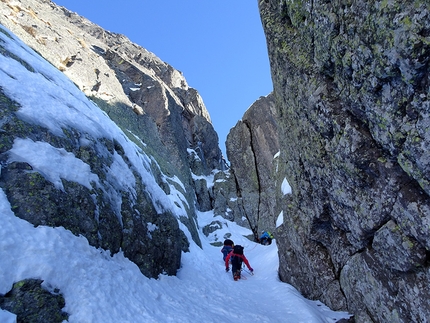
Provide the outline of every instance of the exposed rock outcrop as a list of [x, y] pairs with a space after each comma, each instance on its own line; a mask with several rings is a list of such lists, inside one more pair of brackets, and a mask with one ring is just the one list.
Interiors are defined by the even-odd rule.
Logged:
[[[0, 84], [0, 114], [1, 122], [0, 153], [0, 188], [5, 193], [15, 215], [37, 226], [64, 227], [76, 235], [83, 235], [92, 246], [108, 250], [113, 254], [123, 251], [125, 256], [138, 265], [142, 273], [150, 277], [157, 277], [160, 273], [175, 274], [180, 265], [181, 252], [188, 250], [188, 242], [184, 232], [180, 230], [177, 218], [179, 213], [186, 219], [186, 212], [176, 213], [170, 204], [159, 200], [164, 196], [181, 194], [181, 187], [176, 192], [174, 177], [168, 177], [161, 171], [157, 162], [150, 159], [144, 152], [144, 145], [137, 146], [95, 105], [84, 96], [65, 76], [36, 54], [13, 38], [12, 33], [0, 26], [0, 57], [2, 61]], [[186, 201], [182, 201], [184, 207], [177, 203], [177, 208], [184, 208]], [[167, 251], [160, 253], [159, 248]]]
[[226, 196], [225, 199], [227, 204], [220, 202], [220, 206], [215, 208], [215, 213], [222, 215], [227, 211], [221, 208], [228, 206], [231, 211], [230, 219], [252, 229], [255, 238], [259, 237], [259, 230], [274, 230], [277, 212], [275, 194], [277, 183], [273, 178], [273, 173], [276, 169], [277, 161], [275, 156], [279, 150], [277, 133], [276, 112], [273, 97], [270, 93], [267, 97], [262, 97], [258, 100], [247, 110], [242, 119], [231, 129], [226, 141], [227, 155], [231, 163], [230, 180], [230, 189], [221, 188], [215, 181], [215, 194], [222, 195], [225, 191], [230, 195], [234, 192], [234, 196]]
[[[2, 121], [0, 186], [5, 192], [16, 215], [36, 225], [63, 226], [75, 234], [85, 236], [91, 245], [116, 253], [121, 249], [127, 257], [136, 263], [145, 275], [156, 278], [159, 273], [175, 274], [180, 265], [180, 252], [188, 249], [188, 242], [175, 217], [182, 213], [179, 219], [186, 227], [195, 242], [200, 244], [197, 232], [195, 207], [205, 210], [211, 207], [208, 186], [197, 178], [207, 175], [222, 165], [221, 152], [218, 146], [218, 137], [210, 122], [210, 117], [198, 92], [188, 86], [182, 74], [143, 48], [131, 42], [125, 36], [109, 32], [76, 14], [45, 0], [0, 1], [0, 21], [67, 76], [113, 120], [131, 142], [135, 143], [148, 160], [144, 162], [157, 184], [168, 197], [176, 194], [174, 205], [182, 210], [175, 215], [154, 198], [141, 174], [133, 163], [122, 140], [108, 136], [99, 138], [59, 121], [59, 127], [64, 126], [59, 133], [20, 113], [22, 103], [11, 99], [6, 88], [0, 92]], [[60, 183], [53, 183], [48, 176], [29, 161], [14, 157], [10, 152], [17, 138], [25, 138], [38, 145], [42, 143], [71, 154], [90, 167], [92, 175], [101, 180], [99, 186], [85, 185], [63, 178]], [[131, 191], [124, 180], [111, 173], [117, 166], [129, 168], [130, 178], [134, 177], [135, 185]], [[39, 73], [31, 65], [2, 46], [0, 54], [13, 58], [32, 73]], [[10, 32], [2, 29], [4, 35]]]
[[429, 265], [430, 235], [430, 163], [429, 110], [430, 10], [428, 1], [294, 1], [260, 0], [259, 6], [268, 46], [278, 117], [280, 152], [278, 180], [286, 177], [293, 191], [280, 201], [285, 223], [276, 230], [280, 261], [279, 273], [282, 280], [291, 283], [307, 297], [321, 300], [334, 309], [347, 310], [355, 314], [356, 322], [425, 322], [430, 316], [429, 297], [430, 269]]
[[[209, 115], [198, 92], [189, 87], [181, 72], [162, 61], [158, 57], [132, 42], [124, 36], [107, 31], [78, 15], [50, 1], [40, 0], [21, 0], [15, 1], [5, 0], [0, 3], [0, 22], [11, 30], [55, 66], [66, 74], [87, 96], [92, 98], [130, 137], [135, 136], [135, 140], [144, 140], [146, 151], [157, 159], [163, 172], [170, 175], [176, 175], [185, 187], [184, 194], [189, 206], [195, 206], [194, 184], [188, 161], [189, 152], [195, 150], [201, 161], [197, 168], [191, 170], [198, 175], [207, 175], [221, 166], [221, 152], [218, 146], [218, 137], [211, 124]], [[191, 220], [182, 219], [192, 233], [194, 240], [199, 243], [195, 223], [195, 207], [188, 207], [187, 214]]]
[[8, 311], [16, 314], [17, 318], [17, 322], [40, 323], [50, 322], [54, 323], [67, 321], [68, 315], [63, 309], [65, 305], [65, 300], [58, 289], [52, 288], [52, 291], [49, 291], [42, 286], [43, 281], [36, 279], [27, 279], [14, 284], [12, 290], [5, 295], [0, 297], [0, 307]]

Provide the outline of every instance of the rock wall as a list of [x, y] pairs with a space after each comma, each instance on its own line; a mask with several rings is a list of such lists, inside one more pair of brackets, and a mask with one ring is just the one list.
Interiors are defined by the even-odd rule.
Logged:
[[[215, 201], [225, 192], [231, 195], [222, 203], [217, 203], [214, 213], [222, 215], [227, 213], [226, 217], [251, 229], [254, 234], [254, 238], [258, 238], [260, 230], [274, 230], [277, 213], [276, 207], [275, 190], [278, 185], [273, 176], [277, 163], [275, 156], [279, 150], [277, 132], [276, 113], [273, 95], [271, 94], [266, 97], [261, 97], [247, 110], [242, 118], [230, 131], [227, 137], [226, 144], [227, 157], [231, 163], [231, 167], [229, 179], [230, 184], [228, 189], [224, 184], [215, 183]], [[227, 206], [230, 211], [225, 210]]]
[[430, 76], [429, 71], [430, 49], [430, 9], [428, 1], [389, 1], [259, 0], [259, 8], [267, 40], [278, 118], [280, 157], [278, 179], [286, 177], [293, 191], [278, 202], [284, 213], [284, 222], [276, 232], [280, 261], [279, 273], [282, 280], [291, 283], [307, 297], [321, 300], [334, 309], [347, 310], [354, 314], [357, 322], [426, 322], [430, 316], [429, 297], [430, 270], [429, 266], [430, 234], [430, 153], [430, 114]]
[[[0, 154], [0, 189], [6, 196], [14, 215], [36, 226], [63, 227], [77, 236], [83, 235], [91, 246], [108, 250], [112, 255], [120, 251], [138, 266], [143, 274], [149, 277], [157, 277], [161, 273], [174, 275], [180, 266], [181, 252], [188, 250], [187, 237], [179, 227], [177, 215], [172, 206], [162, 200], [174, 192], [174, 179], [163, 174], [157, 162], [151, 159], [137, 146], [94, 104], [87, 99], [67, 78], [14, 37], [12, 33], [0, 25], [0, 57], [2, 64], [0, 68], [0, 117], [1, 121]], [[160, 249], [167, 251], [160, 253]]]
[[[196, 222], [196, 210], [211, 207], [202, 196], [209, 193], [207, 187], [195, 178], [209, 174], [223, 165], [217, 136], [201, 97], [195, 89], [190, 88], [181, 73], [143, 48], [133, 43], [124, 36], [107, 31], [76, 14], [47, 0], [1, 0], [0, 5], [0, 22], [62, 72], [121, 128], [128, 140], [135, 143], [145, 156], [149, 156], [148, 167], [157, 184], [167, 196], [177, 193], [175, 205], [182, 210], [175, 215], [169, 210], [160, 211], [160, 202], [155, 200], [142, 177], [130, 160], [122, 141], [115, 138], [88, 138], [82, 142], [83, 135], [79, 129], [65, 127], [66, 138], [37, 125], [38, 120], [20, 119], [19, 112], [22, 102], [16, 102], [8, 96], [6, 89], [0, 90], [1, 118], [2, 135], [0, 149], [1, 162], [0, 186], [5, 192], [14, 209], [15, 215], [36, 225], [63, 226], [76, 234], [85, 236], [91, 245], [109, 250], [113, 253], [123, 250], [125, 255], [137, 264], [143, 273], [150, 277], [157, 277], [159, 273], [175, 274], [180, 265], [181, 252], [188, 249], [188, 241], [179, 226], [185, 225], [196, 243], [200, 244]], [[16, 138], [24, 138], [43, 142], [73, 154], [90, 167], [92, 172], [104, 181], [105, 187], [94, 190], [72, 181], [64, 181], [61, 191], [28, 163], [10, 160], [8, 154]], [[119, 156], [132, 173], [136, 183], [136, 192], [130, 193], [120, 178], [112, 179], [109, 169]], [[13, 57], [26, 66], [26, 62], [12, 54], [4, 47], [0, 47], [0, 55]], [[110, 195], [116, 195], [120, 202], [113, 206]], [[148, 222], [156, 229], [148, 233]], [[11, 32], [1, 29], [4, 35]], [[35, 70], [29, 65], [29, 72]]]
[[[198, 92], [194, 89], [189, 87], [181, 72], [161, 60], [152, 53], [132, 42], [124, 36], [107, 31], [77, 14], [46, 0], [5, 0], [0, 2], [0, 22], [12, 31], [51, 63], [66, 74], [87, 96], [91, 98], [115, 120], [122, 128], [131, 131], [140, 138], [145, 138], [147, 151], [159, 160], [170, 160], [160, 165], [166, 173], [176, 174], [186, 187], [186, 196], [190, 205], [194, 204], [194, 186], [190, 171], [189, 158], [187, 149], [195, 150], [201, 161], [193, 170], [197, 175], [209, 175], [214, 168], [221, 168], [221, 152], [218, 145], [218, 137], [211, 123], [209, 114]], [[189, 214], [195, 219], [194, 209], [190, 207]], [[192, 224], [188, 229], [195, 231]]]

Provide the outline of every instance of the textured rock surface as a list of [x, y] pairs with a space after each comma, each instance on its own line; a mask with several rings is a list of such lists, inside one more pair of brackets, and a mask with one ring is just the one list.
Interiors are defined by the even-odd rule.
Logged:
[[[97, 132], [89, 133], [78, 126], [59, 121], [62, 127], [59, 133], [38, 123], [38, 119], [29, 117], [20, 111], [21, 104], [10, 99], [6, 93], [14, 93], [10, 83], [6, 82], [7, 77], [14, 78], [2, 70], [2, 75], [5, 86], [0, 89], [0, 114], [1, 124], [0, 151], [0, 187], [5, 193], [15, 215], [37, 226], [42, 225], [57, 227], [62, 226], [76, 235], [82, 235], [87, 239], [90, 245], [108, 250], [113, 254], [122, 250], [125, 256], [138, 265], [142, 273], [150, 277], [157, 277], [160, 273], [175, 274], [180, 265], [181, 252], [187, 250], [188, 242], [171, 210], [158, 207], [146, 188], [147, 182], [141, 177], [147, 175], [137, 172], [136, 166], [125, 152], [127, 141], [118, 142], [119, 137], [98, 137]], [[57, 152], [62, 156], [68, 156], [89, 168], [93, 177], [86, 186], [75, 176], [77, 180], [59, 178], [57, 183], [49, 173], [56, 174], [58, 169], [40, 169], [36, 159], [29, 161], [13, 150], [18, 141], [37, 146], [42, 158], [48, 148]], [[8, 50], [8, 45], [1, 39], [0, 44], [0, 55], [8, 57], [22, 67], [21, 73], [41, 75], [40, 71], [35, 69], [23, 59]], [[168, 178], [159, 170], [156, 162], [152, 163], [154, 180], [169, 194], [167, 182]], [[77, 100], [58, 103], [58, 113], [71, 113], [81, 103]], [[66, 90], [52, 80], [51, 87], [60, 93]], [[0, 31], [3, 36], [11, 38], [11, 34], [1, 26]], [[118, 167], [129, 168], [128, 173], [121, 172], [115, 174]], [[61, 168], [58, 162], [62, 157], [58, 157], [54, 167]], [[31, 98], [23, 105], [34, 104]], [[94, 127], [110, 126], [93, 123]], [[155, 229], [149, 233], [148, 223]], [[69, 104], [66, 111], [62, 108], [65, 103]], [[130, 178], [119, 178], [126, 173]], [[132, 189], [127, 185], [133, 180]], [[159, 253], [160, 247], [167, 252]], [[110, 120], [106, 117], [101, 122]], [[93, 110], [98, 108], [92, 104]], [[88, 115], [94, 116], [89, 110]]]
[[[247, 110], [242, 119], [231, 129], [226, 141], [227, 155], [231, 163], [231, 188], [227, 192], [236, 194], [237, 199], [231, 200], [232, 196], [227, 197], [230, 202], [229, 207], [232, 211], [230, 217], [237, 222], [250, 227], [256, 239], [259, 235], [260, 230], [274, 230], [277, 212], [276, 207], [275, 191], [281, 185], [273, 179], [273, 173], [276, 169], [276, 164], [275, 156], [279, 150], [279, 146], [277, 134], [276, 111], [273, 96], [269, 95], [259, 99]], [[224, 210], [215, 208], [215, 213], [222, 215]], [[218, 185], [214, 190], [216, 194], [220, 194]]]
[[[200, 244], [196, 226], [195, 205], [203, 210], [211, 208], [209, 193], [200, 180], [194, 183], [192, 171], [198, 176], [207, 175], [221, 166], [221, 152], [218, 146], [218, 137], [211, 124], [209, 115], [198, 92], [188, 86], [182, 74], [143, 48], [133, 43], [124, 36], [106, 31], [77, 14], [46, 0], [1, 0], [0, 5], [0, 22], [7, 27], [57, 68], [62, 71], [116, 123], [142, 150], [156, 160], [151, 166], [159, 186], [169, 195], [169, 185], [176, 185], [186, 199], [185, 204], [187, 216], [179, 218], [187, 227], [195, 241]], [[180, 252], [187, 249], [187, 243], [171, 214], [159, 219], [150, 197], [143, 186], [138, 187], [138, 206], [130, 208], [131, 196], [123, 196], [122, 218], [118, 222], [118, 216], [102, 196], [96, 201], [92, 198], [93, 192], [75, 183], [64, 182], [64, 191], [59, 191], [42, 177], [27, 171], [32, 166], [21, 163], [11, 163], [2, 169], [2, 186], [7, 192], [8, 198], [16, 204], [16, 214], [36, 225], [64, 226], [76, 234], [83, 234], [92, 245], [116, 252], [121, 248], [128, 257], [135, 261], [146, 275], [153, 277], [162, 271], [173, 275], [180, 264]], [[93, 172], [104, 178], [103, 168], [111, 163], [112, 154], [123, 155], [123, 147], [116, 142], [104, 141], [106, 157], [101, 156], [98, 145], [83, 147], [75, 146], [80, 134], [72, 130], [67, 139], [52, 136], [47, 131], [17, 119], [13, 111], [20, 106], [2, 94], [3, 118], [8, 121], [2, 125], [8, 127], [8, 134], [1, 137], [3, 152], [10, 148], [14, 137], [20, 136], [41, 140], [71, 152], [91, 166]], [[160, 238], [176, 245], [152, 244], [147, 242], [147, 221], [160, 228]], [[164, 255], [156, 252], [159, 247], [173, 251]], [[157, 255], [157, 259], [148, 268], [148, 261]], [[182, 182], [182, 188], [174, 181], [175, 176]], [[34, 194], [28, 197], [27, 192], [34, 189]], [[95, 212], [100, 213], [100, 218], [92, 216]], [[140, 214], [145, 214], [146, 218], [140, 219]], [[135, 174], [137, 184], [139, 175]]]
[[[191, 175], [187, 149], [195, 150], [202, 161], [200, 167], [191, 170], [198, 175], [209, 175], [214, 168], [220, 168], [221, 152], [218, 146], [218, 137], [211, 124], [209, 115], [200, 96], [196, 90], [189, 87], [181, 72], [162, 61], [158, 57], [132, 42], [124, 36], [107, 31], [76, 14], [47, 0], [5, 0], [0, 2], [0, 22], [11, 30], [52, 64], [65, 73], [87, 96], [92, 98], [125, 132], [145, 143], [145, 151], [157, 159], [163, 172], [168, 175], [175, 174], [185, 186], [184, 194], [189, 205], [195, 205], [194, 183]], [[196, 242], [200, 243], [194, 222], [196, 217], [194, 207], [190, 207], [187, 211], [189, 217], [194, 220], [184, 220]]]
[[12, 290], [5, 295], [0, 297], [0, 306], [1, 308], [17, 315], [17, 322], [36, 323], [56, 322], [60, 323], [68, 320], [68, 313], [61, 311], [65, 306], [65, 301], [59, 290], [54, 288], [51, 292], [42, 287], [43, 280], [27, 279], [14, 284]]
[[[45, 0], [31, 0], [13, 1], [5, 0], [0, 2], [0, 21], [66, 75], [89, 97], [147, 154], [157, 161], [151, 164], [153, 174], [159, 186], [169, 195], [171, 185], [175, 185], [186, 200], [185, 207], [187, 216], [181, 216], [180, 220], [185, 224], [196, 242], [200, 243], [197, 232], [194, 205], [204, 210], [211, 208], [208, 190], [200, 180], [194, 183], [192, 172], [198, 175], [207, 175], [220, 166], [221, 156], [217, 135], [210, 122], [209, 115], [197, 91], [189, 87], [181, 73], [159, 59], [155, 55], [132, 43], [124, 36], [108, 32], [80, 16]], [[145, 275], [155, 277], [160, 273], [175, 274], [180, 264], [180, 252], [187, 249], [187, 241], [172, 213], [161, 215], [135, 171], [136, 197], [123, 192], [120, 213], [105, 194], [121, 183], [106, 183], [107, 187], [95, 192], [79, 184], [63, 180], [63, 190], [60, 190], [38, 173], [32, 171], [32, 166], [26, 163], [8, 161], [8, 155], [3, 153], [0, 183], [12, 205], [16, 215], [36, 225], [63, 226], [78, 235], [82, 233], [94, 247], [101, 247], [115, 253], [122, 249], [125, 255], [136, 263]], [[13, 102], [1, 91], [2, 122], [1, 153], [8, 152], [17, 137], [44, 142], [72, 153], [91, 167], [92, 172], [101, 178], [111, 178], [105, 173], [117, 155], [124, 157], [124, 148], [117, 142], [106, 138], [101, 142], [95, 138], [88, 138], [93, 145], [79, 145], [82, 134], [75, 129], [64, 130], [68, 136], [59, 137], [27, 120], [20, 120], [16, 113], [19, 109], [19, 103]], [[158, 229], [148, 236], [147, 223], [154, 225]], [[183, 188], [178, 184], [175, 177], [181, 181]], [[1, 53], [8, 56], [4, 48]], [[168, 252], [159, 253], [160, 248]]]
[[284, 223], [277, 231], [281, 279], [294, 285], [307, 297], [321, 300], [334, 309], [344, 309], [354, 313], [357, 322], [426, 322], [430, 316], [429, 295], [430, 270], [429, 266], [430, 234], [430, 162], [429, 111], [430, 10], [428, 1], [325, 1], [321, 0], [299, 1], [259, 0], [259, 6], [268, 46], [277, 109], [280, 146], [279, 179], [286, 177], [292, 188], [292, 194], [279, 201], [284, 213]]

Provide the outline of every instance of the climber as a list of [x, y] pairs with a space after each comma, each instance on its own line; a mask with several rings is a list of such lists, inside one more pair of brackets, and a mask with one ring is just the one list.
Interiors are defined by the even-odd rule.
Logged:
[[244, 262], [250, 271], [253, 273], [253, 269], [250, 265], [247, 259], [243, 253], [243, 249], [245, 248], [239, 245], [235, 245], [237, 246], [234, 246], [233, 251], [228, 254], [225, 260], [226, 270], [227, 273], [229, 270], [229, 261], [231, 261], [232, 267], [232, 271], [233, 277], [235, 281], [239, 280], [241, 277], [242, 262]]
[[224, 242], [223, 249], [222, 247], [221, 251], [223, 254], [223, 260], [225, 261], [226, 258], [229, 253], [233, 250], [234, 244], [232, 240], [228, 239], [227, 238]]
[[262, 231], [262, 234], [259, 239], [260, 244], [265, 245], [270, 245], [272, 243], [272, 239], [275, 237], [268, 231]]

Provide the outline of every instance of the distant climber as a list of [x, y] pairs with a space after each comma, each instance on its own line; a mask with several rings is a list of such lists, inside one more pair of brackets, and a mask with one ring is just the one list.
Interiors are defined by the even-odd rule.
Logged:
[[233, 247], [233, 251], [228, 254], [225, 260], [226, 270], [227, 273], [229, 270], [229, 261], [231, 261], [233, 278], [236, 281], [240, 279], [241, 277], [242, 262], [244, 262], [252, 274], [253, 273], [253, 269], [250, 265], [247, 259], [243, 253], [244, 246], [237, 245]]
[[223, 249], [222, 247], [221, 251], [223, 254], [223, 260], [225, 261], [226, 258], [229, 253], [233, 250], [234, 244], [232, 240], [228, 239], [227, 238], [224, 242]]
[[270, 245], [272, 243], [272, 239], [274, 239], [274, 236], [268, 231], [262, 231], [262, 234], [259, 239], [260, 244], [265, 245]]

